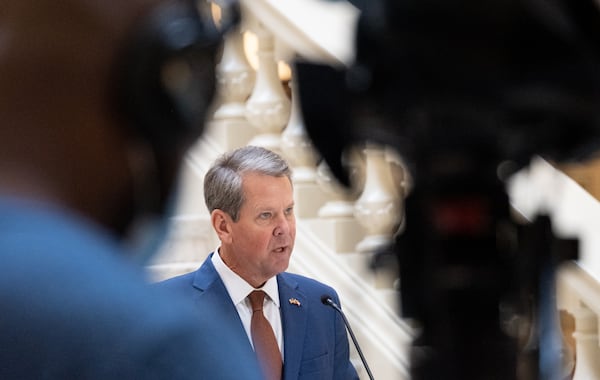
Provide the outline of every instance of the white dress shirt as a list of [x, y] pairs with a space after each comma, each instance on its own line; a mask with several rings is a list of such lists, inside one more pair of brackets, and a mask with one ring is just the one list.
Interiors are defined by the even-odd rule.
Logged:
[[263, 290], [266, 294], [264, 301], [263, 312], [266, 318], [270, 323], [274, 331], [283, 360], [284, 356], [283, 345], [283, 337], [278, 288], [276, 277], [270, 278], [261, 289], [255, 289], [242, 278], [234, 272], [222, 261], [218, 248], [213, 255], [211, 260], [216, 270], [224, 284], [227, 290], [229, 295], [235, 306], [251, 344], [252, 344], [251, 331], [250, 327], [252, 314], [252, 310], [250, 301], [247, 297], [253, 290]]

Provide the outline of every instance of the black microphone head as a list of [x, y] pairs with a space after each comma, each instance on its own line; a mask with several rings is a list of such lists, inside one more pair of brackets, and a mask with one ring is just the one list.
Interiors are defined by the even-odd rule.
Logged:
[[332, 298], [328, 295], [322, 295], [321, 298], [321, 302], [326, 305], [330, 305], [332, 301]]

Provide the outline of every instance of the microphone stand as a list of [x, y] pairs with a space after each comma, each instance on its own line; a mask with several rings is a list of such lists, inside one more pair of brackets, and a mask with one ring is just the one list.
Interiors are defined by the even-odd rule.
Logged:
[[335, 309], [341, 316], [359, 355], [368, 375], [370, 380], [375, 380], [365, 358], [360, 347], [351, 327], [345, 315], [339, 306], [333, 301], [331, 297], [327, 296], [323, 296], [321, 300], [326, 305], [328, 305]]

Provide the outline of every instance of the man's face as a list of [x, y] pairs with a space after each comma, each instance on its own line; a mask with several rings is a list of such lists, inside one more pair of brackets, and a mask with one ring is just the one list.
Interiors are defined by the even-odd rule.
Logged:
[[275, 177], [254, 173], [248, 173], [243, 176], [243, 189], [245, 196], [245, 200], [241, 208], [238, 222], [233, 222], [229, 218], [230, 232], [226, 240], [222, 242], [221, 255], [229, 267], [253, 286], [258, 287], [270, 278], [287, 269], [295, 240], [295, 222], [293, 192], [292, 185], [287, 177]]

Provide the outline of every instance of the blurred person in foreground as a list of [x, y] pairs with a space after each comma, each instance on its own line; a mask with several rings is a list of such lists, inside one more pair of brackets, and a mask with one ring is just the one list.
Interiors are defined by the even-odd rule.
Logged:
[[[240, 342], [234, 335], [193, 328], [219, 319], [212, 314], [198, 313], [148, 287], [141, 269], [125, 248], [129, 234], [140, 219], [164, 220], [183, 154], [202, 131], [202, 123], [183, 132], [166, 116], [162, 126], [148, 126], [136, 112], [152, 114], [172, 98], [152, 82], [152, 74], [140, 81], [148, 64], [162, 67], [161, 57], [184, 56], [189, 52], [206, 59], [201, 90], [207, 103], [212, 97], [215, 48], [220, 37], [205, 30], [200, 17], [182, 3], [152, 1], [70, 0], [58, 2], [43, 0], [0, 1], [0, 203], [0, 379], [259, 379], [259, 370], [255, 358], [238, 349]], [[140, 65], [133, 70], [126, 69], [138, 56]], [[150, 83], [147, 91], [135, 86]], [[173, 23], [183, 28], [168, 28]], [[156, 101], [140, 98], [154, 96]], [[120, 95], [129, 101], [117, 101]], [[179, 52], [184, 43], [191, 44]]]
[[[339, 305], [339, 297], [333, 288], [309, 278], [286, 272], [295, 241], [295, 221], [293, 191], [290, 167], [279, 155], [260, 147], [246, 146], [227, 153], [220, 157], [208, 171], [204, 180], [205, 201], [211, 216], [211, 222], [221, 244], [204, 262], [198, 270], [158, 283], [159, 287], [172, 289], [189, 298], [199, 313], [206, 309], [227, 310], [228, 316], [215, 328], [226, 327], [245, 339], [247, 348], [256, 351], [267, 379], [336, 379], [340, 380], [359, 379], [349, 359], [349, 347], [346, 331], [341, 316], [334, 309], [323, 304], [321, 299], [325, 295], [331, 297]], [[261, 309], [270, 325], [270, 334], [274, 336], [275, 363], [265, 363], [252, 331], [252, 321], [257, 309]], [[255, 291], [260, 291], [264, 297], [259, 306], [253, 306], [250, 298]]]

